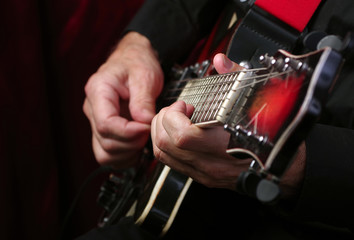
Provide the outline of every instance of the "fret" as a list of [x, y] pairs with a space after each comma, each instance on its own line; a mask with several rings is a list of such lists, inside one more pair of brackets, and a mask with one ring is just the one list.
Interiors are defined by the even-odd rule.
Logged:
[[[191, 118], [191, 119], [193, 123], [198, 122], [198, 119], [201, 113], [201, 108], [205, 103], [206, 101], [204, 100], [205, 96], [204, 94], [205, 90], [206, 87], [210, 87], [208, 83], [210, 83], [207, 81], [211, 79], [208, 78], [205, 78], [204, 81], [202, 81], [198, 80], [200, 84], [199, 85], [198, 93], [195, 104], [194, 105], [195, 109], [194, 113]], [[207, 83], [208, 84], [203, 84], [203, 82]]]
[[217, 112], [219, 111], [221, 105], [225, 98], [225, 96], [229, 90], [229, 88], [231, 85], [230, 76], [232, 76], [233, 75], [228, 76], [222, 75], [224, 76], [220, 76], [220, 87], [218, 91], [215, 95], [216, 95], [211, 107], [210, 106], [209, 115], [207, 118], [209, 120], [216, 119]]
[[219, 103], [219, 104], [216, 109], [214, 117], [216, 120], [218, 115], [224, 102], [227, 98], [227, 97], [230, 93], [230, 91], [232, 88], [232, 87], [237, 79], [238, 74], [236, 74], [228, 76], [228, 81], [226, 81], [225, 88], [226, 88], [223, 92], [222, 98]]
[[[254, 74], [251, 72], [238, 72], [240, 73], [236, 76], [231, 89], [228, 93], [219, 111], [216, 119], [221, 122], [225, 122], [228, 115], [231, 111], [234, 105], [236, 105], [236, 108], [235, 106], [237, 112], [241, 113], [244, 106], [246, 104], [247, 98], [251, 93], [254, 82], [255, 77], [250, 78], [250, 76]], [[234, 118], [236, 122], [238, 118], [234, 117]], [[246, 80], [249, 79], [251, 80]]]
[[204, 90], [205, 101], [202, 101], [202, 105], [200, 109], [198, 117], [195, 119], [195, 123], [208, 121], [207, 120], [206, 115], [211, 109], [211, 104], [215, 98], [216, 95], [218, 91], [218, 82], [220, 78], [220, 76], [213, 76], [208, 79], [208, 87]]

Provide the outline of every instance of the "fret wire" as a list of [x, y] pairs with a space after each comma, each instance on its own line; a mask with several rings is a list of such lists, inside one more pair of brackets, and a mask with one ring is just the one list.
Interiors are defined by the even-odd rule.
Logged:
[[[213, 83], [213, 92], [210, 96], [209, 104], [207, 105], [205, 105], [201, 120], [204, 121], [211, 120], [209, 119], [208, 118], [208, 113], [210, 113], [213, 109], [213, 104], [217, 95], [219, 92], [222, 85], [222, 81], [220, 80], [222, 80], [224, 76], [220, 76], [216, 77]], [[217, 82], [218, 84], [214, 83]], [[221, 83], [219, 83], [220, 81]]]
[[[208, 101], [209, 97], [210, 97], [211, 89], [213, 89], [213, 84], [212, 84], [218, 76], [212, 76], [214, 77], [206, 78], [205, 80], [209, 84], [204, 85], [204, 87], [201, 92], [202, 94], [202, 95], [199, 99], [198, 104], [197, 102], [198, 108], [197, 113], [195, 119], [194, 119], [196, 123], [202, 122], [203, 112], [206, 107], [207, 104], [203, 104]], [[205, 94], [208, 93], [210, 94]]]
[[[205, 106], [202, 117], [202, 121], [206, 121], [209, 120], [208, 117], [208, 113], [212, 111], [214, 101], [216, 97], [216, 95], [220, 90], [220, 86], [221, 88], [222, 83], [219, 83], [223, 76], [220, 76], [216, 77], [214, 82], [213, 83], [213, 92], [211, 93], [208, 105]], [[219, 84], [216, 84], [217, 83]]]
[[226, 77], [226, 80], [229, 80], [228, 76], [223, 76], [222, 75], [221, 80], [220, 88], [216, 94], [213, 102], [211, 105], [210, 109], [208, 110], [209, 114], [206, 117], [206, 119], [210, 120], [214, 120], [215, 118], [216, 113], [218, 112], [218, 108], [217, 108], [223, 101], [223, 97], [226, 93], [223, 92], [228, 92], [227, 86], [230, 85], [230, 81], [225, 81], [225, 79]]
[[[204, 94], [206, 93], [208, 88], [210, 88], [209, 80], [214, 78], [214, 75], [213, 77], [207, 78], [206, 78], [202, 81], [200, 81], [199, 97], [197, 97], [195, 102], [197, 107], [198, 107], [197, 110], [194, 121], [196, 122], [200, 122], [200, 120], [199, 120], [202, 113], [202, 109], [205, 104], [207, 101], [207, 95]], [[207, 84], [204, 83], [207, 82]]]
[[214, 90], [212, 94], [210, 96], [210, 100], [208, 106], [206, 106], [204, 111], [203, 114], [203, 121], [207, 121], [210, 120], [210, 113], [212, 113], [215, 101], [217, 97], [220, 92], [220, 88], [221, 90], [223, 85], [223, 80], [225, 77], [225, 75], [221, 75], [223, 76], [218, 76], [215, 80], [213, 84], [213, 88]]
[[[204, 85], [203, 97], [202, 95], [201, 99], [205, 99], [204, 98], [206, 99], [202, 101], [202, 105], [200, 107], [198, 111], [198, 114], [196, 118], [196, 122], [202, 122], [202, 118], [204, 111], [205, 107], [209, 104], [210, 104], [210, 100], [209, 97], [210, 95], [206, 95], [205, 92], [208, 89], [212, 89], [212, 82], [216, 77], [210, 77], [212, 78], [207, 78], [204, 80], [208, 83]], [[212, 94], [212, 91], [207, 91], [210, 93], [208, 94]]]
[[223, 93], [224, 94], [220, 94], [221, 100], [220, 100], [215, 112], [213, 118], [216, 119], [216, 117], [221, 107], [221, 106], [225, 100], [228, 94], [232, 88], [233, 85], [235, 81], [237, 81], [238, 74], [233, 76], [232, 77], [232, 81], [228, 81], [229, 83], [224, 86], [226, 86], [226, 90], [222, 91]]
[[200, 117], [198, 121], [198, 122], [202, 122], [206, 120], [205, 116], [208, 111], [210, 110], [212, 102], [215, 97], [215, 93], [219, 91], [218, 90], [220, 84], [215, 84], [218, 83], [221, 76], [214, 76], [214, 77], [209, 79], [209, 85], [208, 89], [210, 89], [209, 92], [209, 94], [206, 94], [205, 97], [207, 100], [207, 104], [204, 104], [203, 108], [201, 110]]
[[201, 105], [199, 104], [201, 101], [201, 97], [199, 96], [203, 96], [204, 87], [205, 85], [204, 83], [205, 79], [199, 79], [198, 84], [197, 94], [194, 96], [193, 101], [193, 105], [195, 108], [195, 110], [192, 116], [191, 120], [195, 123], [199, 122], [197, 120], [199, 116], [200, 112], [200, 109]]
[[191, 83], [192, 86], [196, 86], [198, 87], [191, 87], [191, 89], [195, 88], [194, 89], [195, 94], [192, 97], [190, 101], [190, 103], [194, 106], [195, 110], [191, 118], [192, 122], [195, 122], [195, 118], [196, 112], [199, 107], [197, 103], [198, 101], [198, 95], [199, 95], [201, 90], [200, 86], [203, 80], [201, 79], [197, 79]]

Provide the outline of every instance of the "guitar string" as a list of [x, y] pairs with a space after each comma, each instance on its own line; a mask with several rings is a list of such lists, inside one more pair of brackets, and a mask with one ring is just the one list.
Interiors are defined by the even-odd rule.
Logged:
[[208, 104], [203, 104], [202, 102], [201, 107], [202, 108], [200, 111], [199, 118], [197, 118], [196, 122], [201, 122], [206, 121], [206, 116], [208, 113], [208, 111], [212, 110], [212, 104], [215, 99], [217, 95], [220, 91], [220, 88], [224, 85], [222, 84], [213, 84], [215, 83], [222, 79], [222, 76], [217, 77], [212, 79], [210, 79], [211, 83], [211, 85], [210, 89], [213, 89], [213, 91], [208, 91], [206, 87], [205, 91], [207, 93], [206, 95], [206, 99], [210, 99], [208, 100]]
[[[240, 87], [234, 89], [234, 91], [243, 89], [244, 88], [248, 87], [254, 84], [262, 83], [263, 82], [268, 81], [268, 78], [263, 78], [257, 81], [253, 82], [246, 84]], [[196, 97], [195, 96], [194, 94], [185, 94], [184, 93], [182, 101], [183, 99], [187, 100], [192, 97]], [[236, 81], [230, 81], [223, 83], [219, 83], [219, 85], [230, 84], [232, 84]], [[173, 100], [179, 98], [177, 97], [170, 97], [169, 100], [171, 99]], [[197, 96], [203, 95], [203, 93], [199, 93]], [[191, 88], [186, 88], [186, 91], [190, 89], [193, 89]], [[210, 92], [213, 93], [217, 93], [215, 92]], [[253, 79], [254, 81], [254, 78]]]
[[[224, 98], [231, 87], [234, 81], [229, 81], [230, 77], [234, 80], [239, 74], [232, 74], [228, 75], [216, 76], [215, 77], [208, 79], [213, 81], [212, 82], [208, 81], [207, 85], [213, 85], [213, 91], [209, 91], [206, 103], [203, 98], [196, 107], [195, 105], [195, 111], [192, 117], [192, 122], [203, 122], [214, 119], [218, 111], [218, 107], [222, 104]], [[228, 81], [223, 80], [226, 78]]]
[[[205, 84], [206, 80], [210, 78], [214, 78], [219, 75], [214, 75], [216, 76], [209, 76], [205, 78], [202, 78], [185, 80], [185, 82], [189, 83], [189, 82], [193, 83], [193, 86], [189, 87], [172, 88], [166, 91], [173, 92], [177, 92], [182, 90], [185, 91], [194, 88], [198, 88], [207, 86], [208, 84], [209, 83]], [[278, 76], [286, 75], [289, 72], [284, 72], [280, 74], [278, 73], [272, 73], [260, 75], [249, 77], [242, 79], [237, 79], [236, 81], [246, 81], [258, 79], [263, 77], [268, 79], [271, 78]], [[219, 84], [235, 83], [235, 80], [231, 80], [223, 82], [217, 83]], [[179, 97], [173, 96], [175, 97], [168, 97], [165, 99], [170, 100], [175, 100]], [[203, 83], [202, 85], [197, 85], [198, 82]], [[231, 76], [235, 76], [233, 75], [228, 75]], [[175, 82], [179, 82], [181, 81], [177, 81]]]
[[[232, 87], [234, 81], [229, 82], [231, 83], [225, 84], [224, 84], [220, 87], [221, 91], [219, 90], [216, 94], [216, 96], [214, 100], [210, 109], [209, 111], [208, 109], [209, 114], [209, 116], [207, 112], [205, 118], [204, 122], [205, 121], [215, 119], [219, 109], [225, 99], [226, 96]], [[239, 75], [234, 75], [233, 78], [233, 80], [237, 78], [238, 76]], [[218, 98], [217, 96], [218, 94]]]
[[[255, 74], [257, 73], [265, 70], [265, 68], [257, 68], [259, 69], [247, 70], [247, 69], [239, 71], [229, 73], [213, 75], [208, 76], [199, 78], [187, 78], [180, 80], [176, 80], [173, 82], [177, 82], [181, 83], [193, 81], [195, 82], [200, 81], [205, 81], [205, 79], [211, 78], [219, 76], [224, 76], [226, 77], [231, 76], [238, 75], [241, 73], [246, 73], [251, 72]], [[276, 72], [271, 72], [261, 75], [253, 75], [249, 77], [243, 79], [241, 79], [246, 81], [250, 79], [251, 79], [256, 76], [264, 77], [270, 74], [271, 73], [280, 74], [282, 73]]]
[[[197, 104], [195, 106], [195, 110], [191, 120], [194, 122], [201, 122], [205, 119], [204, 116], [211, 108], [211, 104], [214, 98], [213, 97], [218, 90], [217, 88], [223, 84], [215, 84], [213, 83], [218, 82], [224, 77], [222, 76], [214, 76], [216, 77], [206, 79], [207, 84], [202, 84], [202, 96], [199, 100]], [[203, 83], [200, 80], [199, 83]], [[209, 89], [213, 89], [214, 90], [209, 90]]]
[[[213, 119], [213, 118], [217, 112], [216, 106], [220, 106], [222, 102], [221, 98], [226, 95], [228, 89], [225, 90], [225, 86], [233, 85], [232, 84], [233, 81], [228, 80], [231, 78], [236, 79], [240, 72], [230, 73], [226, 74], [210, 76], [205, 78], [199, 79], [194, 79], [194, 83], [199, 82], [198, 85], [192, 83], [190, 88], [197, 87], [201, 84], [204, 89], [200, 93], [204, 95], [199, 100], [195, 106], [195, 110], [193, 115], [191, 119], [194, 122], [201, 122]], [[199, 97], [194, 95], [193, 98], [197, 98]], [[209, 91], [209, 89], [213, 89], [213, 91]], [[223, 80], [227, 78], [227, 81]]]
[[[212, 104], [216, 98], [217, 94], [223, 97], [218, 105], [220, 106], [225, 98], [224, 98], [230, 90], [226, 90], [220, 91], [223, 86], [232, 86], [235, 78], [237, 78], [238, 74], [231, 74], [233, 75], [222, 76], [215, 76], [207, 79], [207, 84], [203, 83], [206, 81], [199, 81], [199, 84], [202, 83], [201, 94], [204, 94], [199, 98], [198, 102], [194, 105], [195, 109], [194, 113], [191, 119], [193, 123], [200, 122], [206, 122], [204, 121], [215, 119], [215, 116], [220, 108], [215, 108], [215, 104]], [[225, 79], [225, 78], [229, 79], [230, 76], [232, 76], [233, 80], [224, 81], [220, 83], [215, 85], [214, 82], [218, 82]], [[183, 96], [182, 100], [185, 100], [188, 104], [188, 98], [192, 95], [188, 94]], [[269, 73], [267, 77], [257, 82], [267, 81], [270, 75]], [[250, 84], [245, 84], [247, 85], [242, 87], [248, 87]], [[210, 94], [205, 94], [206, 90]], [[193, 95], [193, 98], [199, 97], [194, 95]], [[208, 112], [210, 113], [208, 118], [207, 116]], [[213, 91], [208, 90], [213, 88]], [[255, 84], [253, 81], [251, 84]], [[188, 87], [186, 91], [188, 92]], [[256, 78], [252, 78], [253, 80]]]
[[[213, 102], [211, 109], [212, 108], [209, 115], [207, 117], [206, 115], [206, 120], [208, 120], [215, 119], [218, 112], [218, 110], [222, 104], [222, 103], [226, 97], [226, 96], [230, 90], [233, 84], [225, 84], [224, 83], [223, 88], [219, 93], [216, 94], [220, 96]], [[232, 78], [237, 78], [236, 75]]]
[[[237, 79], [240, 72], [236, 72], [228, 74], [214, 75], [203, 78], [193, 79], [189, 79], [187, 84], [191, 82], [190, 87], [185, 87], [182, 92], [179, 97], [174, 97], [168, 98], [173, 100], [178, 98], [188, 103], [193, 105], [195, 109], [194, 113], [191, 119], [194, 122], [201, 122], [209, 120], [215, 119], [217, 113], [221, 105], [230, 89], [235, 81], [245, 81], [254, 80], [250, 83], [234, 89], [232, 90], [235, 91], [263, 82], [265, 84], [269, 79], [277, 76], [281, 76], [287, 74], [288, 77], [290, 71], [281, 73], [275, 72], [259, 75], [243, 78], [245, 79]], [[260, 79], [261, 80], [253, 81], [256, 79]]]

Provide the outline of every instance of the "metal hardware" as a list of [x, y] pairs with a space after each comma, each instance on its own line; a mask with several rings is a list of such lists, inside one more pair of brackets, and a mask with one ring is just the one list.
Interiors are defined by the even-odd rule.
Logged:
[[226, 124], [225, 123], [224, 128], [225, 130], [232, 134], [232, 136], [236, 142], [242, 143], [242, 145], [253, 146], [254, 146], [254, 149], [262, 149], [262, 147], [273, 147], [273, 143], [270, 142], [268, 136], [264, 135], [258, 135], [251, 131], [246, 129], [240, 125], [238, 125], [235, 127], [231, 127], [230, 125]]
[[259, 57], [259, 59], [260, 64], [261, 64], [268, 69], [273, 69], [276, 71], [280, 72], [284, 72], [291, 69], [299, 73], [310, 70], [309, 69], [308, 64], [305, 62], [295, 59], [288, 57], [283, 58], [283, 57], [274, 58], [273, 56], [269, 56], [266, 54]]

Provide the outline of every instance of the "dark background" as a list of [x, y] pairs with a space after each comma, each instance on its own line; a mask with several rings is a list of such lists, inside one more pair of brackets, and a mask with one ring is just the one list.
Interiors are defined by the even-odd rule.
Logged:
[[[2, 239], [57, 239], [63, 219], [80, 187], [88, 175], [98, 167], [93, 155], [91, 145], [91, 133], [89, 123], [81, 110], [84, 99], [84, 86], [88, 79], [106, 59], [118, 40], [124, 28], [144, 0], [36, 0], [12, 0], [2, 2], [0, 9], [0, 161], [0, 230]], [[95, 203], [101, 179], [97, 178], [84, 193], [73, 213], [68, 231], [68, 239], [72, 239], [95, 226], [100, 209]]]

